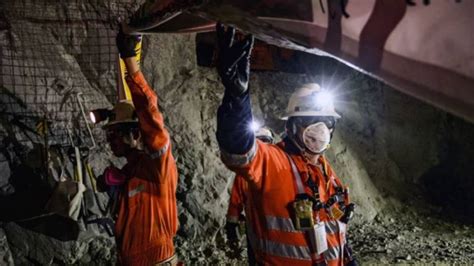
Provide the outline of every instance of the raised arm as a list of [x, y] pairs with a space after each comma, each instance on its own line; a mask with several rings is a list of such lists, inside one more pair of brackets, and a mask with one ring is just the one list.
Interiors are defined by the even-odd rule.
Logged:
[[126, 66], [128, 74], [126, 81], [129, 86], [136, 112], [139, 120], [139, 124], [144, 142], [149, 151], [154, 158], [159, 157], [165, 153], [169, 146], [169, 135], [164, 125], [163, 117], [158, 108], [158, 99], [156, 94], [146, 81], [135, 58], [136, 54], [135, 49], [135, 45], [139, 40], [139, 36], [124, 35], [121, 30], [117, 36], [117, 46]]
[[248, 36], [245, 40], [233, 42], [235, 30], [230, 27], [225, 31], [223, 24], [218, 24], [217, 28], [219, 51], [219, 58], [218, 71], [225, 89], [224, 96], [222, 103], [218, 110], [217, 119], [217, 138], [224, 163], [230, 167], [244, 165], [250, 162], [255, 153], [255, 139], [254, 132], [247, 129], [253, 119], [252, 115], [248, 85], [250, 69], [250, 56], [253, 44], [253, 37]]

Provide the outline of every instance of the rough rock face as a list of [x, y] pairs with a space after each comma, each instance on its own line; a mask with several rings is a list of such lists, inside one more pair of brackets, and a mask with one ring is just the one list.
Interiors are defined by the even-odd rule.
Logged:
[[[13, 259], [16, 264], [111, 263], [115, 257], [113, 240], [95, 225], [87, 228], [80, 221], [76, 238], [59, 240], [45, 233], [51, 221], [44, 221], [44, 228], [36, 221], [12, 222], [29, 218], [40, 213], [50, 194], [52, 177], [60, 175], [61, 170], [69, 177], [73, 175], [72, 164], [67, 158], [68, 137], [66, 126], [86, 144], [90, 141], [73, 93], [82, 91], [87, 108], [110, 107], [115, 100], [115, 68], [114, 27], [125, 6], [118, 1], [108, 4], [75, 2], [56, 4], [37, 1], [30, 2], [4, 2], [0, 26], [0, 70], [2, 112], [0, 129], [2, 145], [0, 167], [1, 206], [11, 206], [0, 217], [5, 222], [0, 229], [0, 258], [10, 264]], [[451, 218], [460, 217], [460, 205], [465, 211], [463, 222], [474, 221], [474, 208], [471, 191], [474, 187], [470, 159], [474, 154], [473, 125], [421, 103], [330, 59], [308, 55], [301, 59], [301, 64], [307, 64], [307, 75], [266, 72], [253, 72], [250, 80], [255, 117], [280, 133], [284, 132], [284, 123], [279, 119], [293, 90], [300, 84], [316, 81], [335, 90], [342, 119], [338, 124], [328, 156], [337, 173], [351, 189], [352, 198], [358, 206], [355, 222], [361, 224], [397, 212], [402, 214], [410, 206], [451, 214]], [[215, 70], [196, 66], [194, 35], [153, 35], [145, 38], [143, 68], [146, 78], [159, 94], [159, 103], [172, 137], [174, 154], [179, 168], [178, 200], [180, 227], [177, 240], [178, 251], [185, 261], [193, 263], [218, 263], [226, 260], [222, 231], [233, 174], [220, 162], [216, 138], [216, 111], [224, 91]], [[18, 120], [34, 129], [38, 124], [38, 120], [45, 117], [50, 124], [49, 145], [56, 145], [49, 154], [63, 163], [51, 163], [47, 176], [42, 171], [41, 152], [45, 139], [13, 124], [15, 114], [35, 116]], [[111, 160], [119, 166], [120, 161], [112, 159], [99, 126], [93, 129], [99, 149], [92, 150], [89, 161], [96, 174], [101, 173]], [[372, 231], [362, 226], [363, 232], [352, 232], [356, 244]], [[427, 207], [425, 199], [435, 200], [436, 207]], [[99, 205], [105, 203], [107, 196], [99, 194]], [[17, 14], [19, 8], [24, 9], [23, 17]], [[41, 6], [41, 13], [33, 11]], [[74, 133], [74, 127], [83, 129]]]
[[113, 244], [113, 240], [105, 236], [93, 235], [81, 235], [77, 240], [65, 241], [61, 241], [30, 230], [26, 230], [20, 226], [14, 223], [9, 223], [4, 227], [13, 253], [16, 265], [26, 265], [34, 263], [42, 265], [48, 265], [60, 263], [71, 264], [78, 263], [90, 265], [99, 265], [110, 264], [115, 257], [115, 250]]
[[9, 245], [7, 240], [7, 236], [5, 235], [5, 231], [2, 229], [0, 229], [0, 263], [3, 265], [13, 265], [13, 258], [11, 252], [9, 248]]

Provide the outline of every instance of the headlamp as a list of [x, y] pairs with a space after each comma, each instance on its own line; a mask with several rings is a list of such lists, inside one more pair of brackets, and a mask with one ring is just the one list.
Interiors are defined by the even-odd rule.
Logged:
[[333, 104], [333, 95], [328, 91], [320, 91], [318, 92], [313, 92], [309, 97], [307, 96], [302, 96], [300, 101], [297, 107], [295, 107], [295, 111], [320, 111], [324, 109], [330, 108]]
[[113, 113], [111, 110], [104, 108], [99, 108], [101, 109], [97, 109], [90, 111], [89, 115], [92, 122], [92, 123], [96, 124], [106, 120], [110, 118]]
[[260, 130], [261, 125], [257, 121], [253, 120], [252, 121], [249, 125], [249, 130], [253, 132], [256, 132], [259, 128]]
[[319, 92], [314, 94], [313, 98], [316, 109], [319, 110], [326, 108], [324, 107], [332, 106], [333, 104], [333, 95], [328, 91], [321, 91]]

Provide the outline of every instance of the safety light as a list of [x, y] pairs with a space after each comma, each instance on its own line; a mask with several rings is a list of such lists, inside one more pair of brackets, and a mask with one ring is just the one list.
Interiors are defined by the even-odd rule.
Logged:
[[260, 129], [261, 126], [259, 122], [255, 120], [252, 120], [250, 124], [249, 125], [249, 130], [252, 130], [250, 131], [255, 132]]
[[112, 111], [108, 109], [104, 108], [99, 108], [101, 109], [97, 109], [90, 111], [89, 115], [92, 122], [92, 123], [96, 124], [106, 120], [109, 118], [112, 113]]
[[314, 99], [316, 107], [319, 109], [324, 109], [325, 107], [332, 106], [333, 104], [333, 95], [328, 91], [321, 91], [314, 95]]

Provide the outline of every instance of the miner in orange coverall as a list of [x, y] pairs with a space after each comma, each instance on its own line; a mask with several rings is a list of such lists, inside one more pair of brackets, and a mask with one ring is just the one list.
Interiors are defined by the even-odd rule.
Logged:
[[[239, 176], [235, 176], [231, 191], [231, 192], [227, 214], [227, 218], [225, 227], [227, 239], [229, 244], [232, 249], [237, 250], [239, 249], [240, 237], [240, 225], [245, 217], [242, 217], [242, 213], [246, 207], [246, 202], [247, 184], [246, 180]], [[274, 141], [273, 134], [271, 130], [265, 127], [261, 127], [256, 130], [255, 134], [256, 138], [266, 143], [273, 143]], [[248, 265], [255, 265], [255, 259], [254, 254], [251, 248], [248, 237], [247, 238], [247, 243]]]
[[121, 169], [109, 166], [104, 173], [104, 182], [108, 185], [118, 188], [115, 216], [115, 234], [118, 251], [118, 265], [178, 265], [173, 240], [178, 226], [176, 196], [177, 180], [178, 176], [176, 164], [171, 151], [170, 135], [165, 127], [163, 117], [158, 108], [157, 95], [146, 81], [135, 58], [136, 54], [135, 47], [140, 37], [124, 35], [121, 29], [116, 39], [119, 52], [125, 63], [128, 73], [126, 80], [131, 92], [132, 101], [125, 100], [118, 103], [110, 113], [108, 122], [104, 127], [107, 139], [114, 155], [118, 157], [125, 157], [127, 161], [126, 165]]
[[217, 114], [217, 138], [221, 152], [221, 157], [226, 166], [247, 181], [246, 208], [247, 234], [258, 265], [343, 265], [355, 263], [346, 243], [347, 224], [353, 212], [353, 204], [349, 203], [348, 190], [342, 183], [330, 165], [324, 154], [328, 147], [340, 115], [335, 111], [333, 103], [327, 91], [315, 83], [302, 85], [291, 95], [284, 119], [286, 120], [286, 137], [277, 145], [265, 143], [255, 138], [255, 133], [246, 128], [253, 120], [248, 84], [250, 71], [250, 57], [254, 39], [250, 36], [242, 40], [234, 41], [234, 29], [218, 24], [217, 29], [219, 50], [218, 71], [225, 89], [223, 99]]

